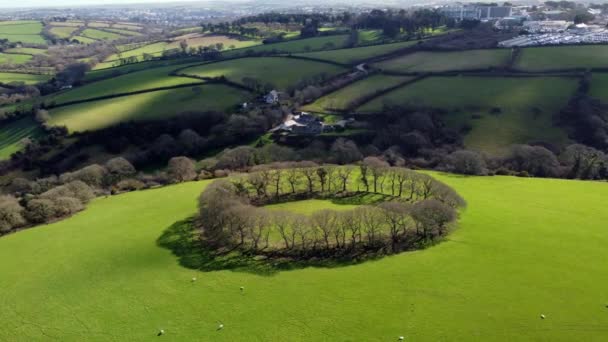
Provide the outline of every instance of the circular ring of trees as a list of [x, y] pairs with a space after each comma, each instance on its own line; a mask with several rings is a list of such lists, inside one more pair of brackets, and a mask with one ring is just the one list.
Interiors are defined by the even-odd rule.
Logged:
[[[308, 255], [321, 256], [345, 254], [355, 251], [370, 251], [391, 253], [418, 248], [427, 244], [446, 234], [457, 217], [457, 209], [465, 205], [464, 200], [451, 188], [428, 175], [402, 168], [392, 167], [378, 159], [367, 159], [357, 167], [328, 165], [312, 166], [308, 162], [291, 163], [283, 168], [278, 165], [256, 167], [250, 173], [214, 181], [202, 193], [199, 199], [198, 227], [205, 245], [213, 248], [229, 250], [236, 249], [250, 253], [281, 256]], [[361, 205], [352, 210], [340, 211], [324, 209], [308, 216], [285, 211], [266, 209], [264, 205], [314, 198], [337, 199], [347, 200], [353, 196], [363, 196], [371, 194], [382, 199], [372, 205]]]

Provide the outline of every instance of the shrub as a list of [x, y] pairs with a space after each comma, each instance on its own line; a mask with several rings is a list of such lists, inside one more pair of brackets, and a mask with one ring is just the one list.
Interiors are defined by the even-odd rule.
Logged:
[[108, 172], [105, 168], [97, 164], [92, 164], [74, 172], [64, 174], [60, 176], [60, 182], [66, 183], [77, 180], [81, 181], [92, 187], [102, 187]]
[[465, 150], [461, 150], [452, 153], [446, 158], [445, 162], [448, 170], [457, 173], [469, 175], [483, 175], [487, 173], [486, 163], [482, 156], [478, 153], [473, 151]]
[[23, 217], [23, 208], [15, 197], [11, 196], [0, 196], [0, 234], [9, 232], [9, 231], [22, 225], [26, 222]]
[[62, 217], [71, 215], [75, 213], [84, 209], [84, 205], [79, 199], [71, 197], [59, 197], [52, 202], [54, 203], [55, 215], [58, 217]]
[[116, 184], [116, 188], [120, 191], [134, 191], [142, 189], [146, 186], [145, 185], [144, 183], [136, 179], [126, 179], [122, 180]]
[[167, 170], [169, 179], [173, 182], [181, 182], [194, 180], [197, 176], [195, 163], [190, 159], [186, 157], [174, 157], [169, 160], [168, 166]]
[[81, 181], [74, 181], [51, 189], [41, 194], [40, 198], [53, 200], [60, 197], [73, 197], [79, 199], [83, 203], [88, 203], [95, 195], [92, 189], [88, 185]]
[[119, 157], [109, 160], [105, 165], [108, 172], [107, 178], [108, 184], [115, 184], [122, 179], [129, 178], [135, 175], [136, 171], [132, 164], [124, 158]]
[[41, 198], [39, 199], [34, 199], [28, 202], [27, 205], [25, 215], [28, 221], [32, 223], [43, 223], [47, 222], [56, 217], [56, 211], [55, 206], [52, 200], [48, 199]]

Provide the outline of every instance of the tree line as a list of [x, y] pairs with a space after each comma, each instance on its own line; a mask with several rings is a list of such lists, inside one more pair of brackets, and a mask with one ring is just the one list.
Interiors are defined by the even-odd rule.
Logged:
[[[429, 176], [401, 168], [393, 168], [377, 160], [369, 159], [357, 166], [316, 165], [308, 162], [268, 165], [252, 169], [250, 173], [214, 182], [205, 189], [199, 199], [199, 226], [204, 243], [217, 248], [238, 248], [244, 251], [296, 254], [325, 253], [330, 251], [364, 249], [381, 250], [392, 253], [413, 247], [423, 241], [431, 241], [447, 232], [449, 224], [456, 219], [456, 209], [464, 204], [464, 200], [452, 189]], [[348, 211], [321, 210], [310, 216], [300, 215], [285, 211], [265, 210], [264, 205], [278, 201], [300, 200], [314, 197], [331, 198], [348, 198], [353, 195], [355, 186], [359, 190], [354, 193], [391, 193], [388, 200], [376, 205], [365, 205]], [[280, 241], [271, 241], [271, 236], [280, 236]]]

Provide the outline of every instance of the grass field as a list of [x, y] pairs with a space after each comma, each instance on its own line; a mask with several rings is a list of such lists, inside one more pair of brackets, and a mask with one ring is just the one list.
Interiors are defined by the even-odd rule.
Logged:
[[0, 160], [8, 159], [12, 154], [20, 150], [24, 147], [21, 141], [26, 138], [35, 138], [42, 134], [42, 130], [29, 116], [9, 123], [4, 123], [0, 124]]
[[25, 74], [19, 73], [12, 73], [0, 72], [0, 83], [22, 82], [26, 84], [34, 84], [46, 81], [50, 76], [42, 75]]
[[114, 40], [122, 38], [124, 38], [124, 36], [114, 33], [99, 30], [95, 29], [86, 29], [82, 32], [82, 36], [94, 39], [101, 40]]
[[138, 31], [143, 29], [143, 27], [139, 25], [134, 24], [122, 23], [116, 23], [112, 25], [112, 28], [122, 29], [134, 31]]
[[106, 28], [110, 27], [110, 23], [106, 22], [90, 22], [86, 25], [89, 27]]
[[50, 33], [60, 38], [65, 39], [70, 38], [73, 33], [77, 30], [78, 30], [78, 27], [71, 26], [67, 26], [63, 27], [64, 26], [55, 26], [49, 29]]
[[[206, 183], [189, 183], [156, 190], [133, 193], [94, 201], [87, 210], [65, 221], [0, 238], [0, 319], [5, 323], [0, 332], [0, 340], [23, 341], [56, 339], [64, 341], [152, 340], [161, 328], [167, 333], [159, 338], [175, 341], [396, 341], [399, 335], [409, 341], [452, 341], [456, 340], [511, 341], [602, 341], [608, 337], [608, 324], [605, 261], [608, 256], [608, 235], [604, 223], [608, 218], [602, 199], [608, 197], [608, 184], [587, 182], [501, 177], [485, 178], [442, 175], [438, 178], [455, 187], [468, 201], [468, 207], [462, 214], [458, 229], [444, 242], [434, 247], [346, 267], [297, 269], [266, 275], [242, 269], [198, 271], [180, 267], [177, 257], [156, 244], [160, 237], [166, 238], [167, 228], [193, 214], [197, 197]], [[216, 330], [219, 322], [225, 325], [223, 330]]]
[[139, 36], [142, 34], [139, 32], [129, 30], [112, 28], [108, 28], [107, 31], [108, 31], [125, 36]]
[[260, 40], [253, 40], [237, 39], [222, 35], [207, 35], [189, 34], [184, 36], [184, 40], [178, 37], [174, 38], [174, 42], [170, 43], [167, 48], [170, 49], [176, 49], [180, 48], [180, 41], [185, 40], [189, 47], [195, 47], [195, 48], [208, 46], [222, 43], [225, 50], [244, 48], [262, 44]]
[[224, 76], [228, 79], [235, 82], [242, 82], [243, 77], [248, 77], [256, 79], [260, 81], [264, 84], [268, 82], [280, 89], [286, 89], [288, 86], [293, 85], [303, 79], [324, 73], [328, 75], [334, 75], [348, 70], [335, 65], [318, 62], [295, 59], [276, 57], [261, 57], [259, 58], [245, 58], [220, 62], [190, 68], [180, 71], [184, 74], [205, 77], [215, 77]]
[[81, 43], [84, 44], [91, 44], [97, 42], [98, 40], [87, 37], [81, 36], [74, 36], [73, 35], [72, 40], [76, 40]]
[[63, 92], [48, 98], [47, 102], [54, 102], [58, 104], [66, 102], [116, 94], [132, 92], [142, 90], [203, 82], [196, 79], [182, 77], [168, 76], [171, 71], [181, 66], [168, 66], [164, 67], [154, 68], [111, 78], [104, 80], [92, 83]]
[[278, 210], [287, 211], [300, 214], [307, 215], [311, 215], [318, 211], [323, 209], [340, 210], [349, 210], [353, 209], [357, 207], [357, 205], [337, 204], [329, 200], [313, 199], [309, 199], [311, 200], [306, 200], [291, 202], [269, 205], [265, 207], [270, 210]]
[[608, 102], [608, 74], [604, 73], [595, 73], [592, 75], [591, 86], [589, 92], [590, 96], [601, 100], [604, 102]]
[[528, 71], [544, 71], [564, 69], [572, 69], [577, 68], [581, 69], [594, 68], [604, 68], [608, 67], [608, 46], [604, 45], [591, 45], [589, 46], [571, 46], [526, 48], [522, 50], [521, 54], [518, 58], [515, 65], [517, 69]]
[[475, 50], [451, 52], [418, 52], [389, 60], [373, 65], [386, 71], [406, 72], [437, 72], [453, 70], [462, 70], [481, 69], [504, 66], [508, 63], [511, 52], [507, 49], [496, 49], [492, 50]]
[[10, 54], [0, 53], [0, 65], [5, 64], [22, 64], [27, 62], [31, 60], [32, 56], [31, 55], [23, 54]]
[[103, 69], [99, 69], [93, 70], [87, 73], [85, 77], [85, 81], [91, 81], [96, 79], [109, 77], [144, 70], [150, 68], [160, 67], [172, 65], [185, 64], [196, 61], [196, 58], [181, 58], [183, 59], [165, 60], [160, 60], [144, 62], [129, 64], [122, 66]]
[[416, 44], [418, 41], [409, 41], [406, 42], [378, 45], [364, 47], [326, 51], [298, 54], [299, 56], [322, 59], [345, 64], [353, 64], [378, 56], [384, 55]]
[[0, 39], [7, 39], [12, 42], [18, 42], [36, 44], [45, 44], [46, 42], [40, 34], [43, 27], [42, 23], [35, 21], [9, 21], [7, 22], [0, 22]]
[[70, 26], [75, 27], [84, 26], [85, 23], [82, 21], [69, 21], [61, 22], [63, 21], [60, 21], [56, 22], [49, 22], [48, 25], [53, 26]]
[[[564, 132], [553, 125], [552, 116], [563, 107], [574, 93], [578, 84], [576, 79], [543, 77], [539, 78], [500, 78], [466, 77], [433, 77], [415, 83], [409, 86], [398, 89], [359, 108], [359, 112], [379, 112], [385, 104], [402, 104], [411, 106], [440, 108], [448, 111], [445, 117], [446, 122], [455, 129], [459, 129], [464, 125], [472, 125], [472, 130], [465, 136], [465, 143], [467, 147], [497, 154], [505, 153], [511, 144], [541, 141], [560, 143], [568, 142]], [[500, 108], [500, 113], [491, 113], [492, 108]], [[473, 119], [471, 115], [480, 115], [479, 119]]]
[[249, 52], [266, 52], [275, 51], [283, 53], [300, 53], [312, 51], [317, 51], [340, 48], [345, 46], [348, 37], [345, 35], [334, 35], [332, 36], [328, 36], [294, 40], [278, 43], [261, 45], [225, 52], [224, 55], [228, 57]]
[[4, 51], [8, 53], [27, 54], [33, 55], [42, 54], [46, 54], [49, 52], [45, 49], [33, 48], [26, 48], [23, 47], [19, 48], [11, 48]]
[[201, 95], [196, 95], [190, 87], [177, 89], [159, 91], [111, 99], [90, 102], [57, 108], [50, 111], [52, 117], [49, 123], [53, 125], [66, 126], [70, 132], [94, 130], [117, 124], [121, 122], [143, 120], [154, 120], [166, 118], [185, 112], [218, 110], [223, 111], [234, 105], [248, 100], [250, 95], [243, 91], [223, 85], [214, 84], [200, 86], [202, 90]]
[[347, 108], [351, 102], [359, 98], [373, 94], [376, 92], [395, 86], [412, 78], [409, 77], [395, 76], [375, 75], [357, 82], [356, 82], [320, 98], [314, 102], [303, 107], [302, 110], [316, 112], [331, 112], [331, 110], [343, 110]]

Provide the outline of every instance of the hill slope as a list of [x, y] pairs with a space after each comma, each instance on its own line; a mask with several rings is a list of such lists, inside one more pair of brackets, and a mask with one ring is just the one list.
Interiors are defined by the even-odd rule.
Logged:
[[[195, 200], [206, 183], [193, 183], [97, 200], [85, 211], [65, 221], [0, 238], [0, 318], [4, 323], [0, 340], [19, 341], [58, 339], [63, 341], [152, 340], [161, 328], [167, 332], [162, 338], [174, 341], [237, 341], [266, 340], [312, 341], [331, 340], [391, 341], [400, 336], [417, 341], [460, 340], [507, 341], [520, 340], [570, 341], [575, 340], [605, 340], [608, 336], [608, 324], [605, 261], [608, 256], [606, 222], [608, 216], [601, 199], [608, 197], [608, 184], [570, 181], [500, 177], [486, 178], [439, 175], [440, 179], [455, 187], [469, 202], [458, 229], [449, 236], [447, 241], [426, 250], [403, 254], [354, 266], [330, 269], [310, 268], [267, 275], [235, 270], [200, 272], [181, 267], [171, 252], [156, 245], [156, 241], [172, 224], [189, 216], [195, 211]], [[216, 331], [219, 321], [226, 327]]]

